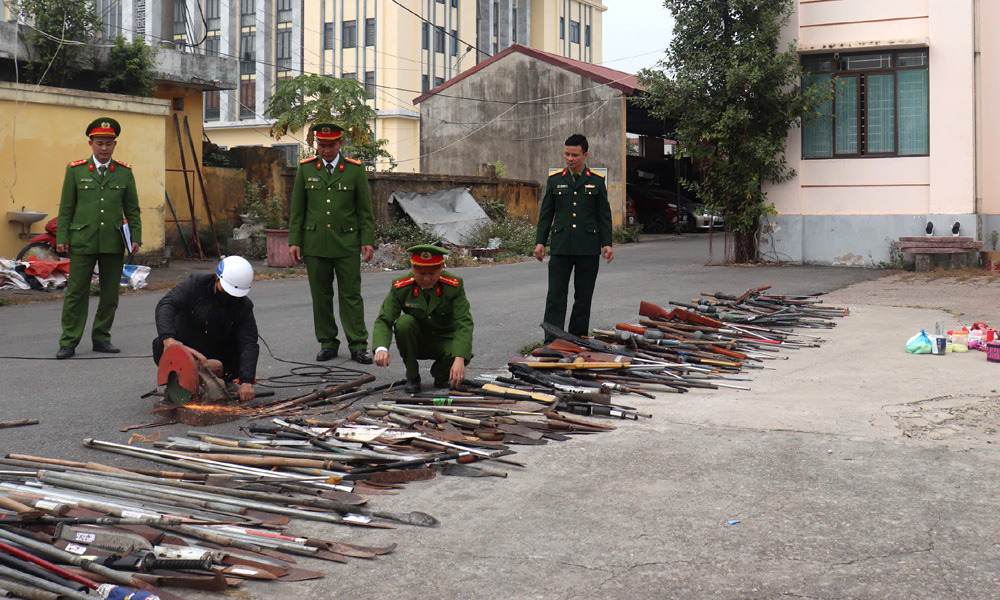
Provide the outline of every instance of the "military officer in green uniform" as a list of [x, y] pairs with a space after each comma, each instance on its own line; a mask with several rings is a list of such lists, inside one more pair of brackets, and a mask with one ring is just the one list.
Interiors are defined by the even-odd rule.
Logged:
[[389, 348], [394, 332], [398, 349], [406, 368], [405, 392], [416, 393], [420, 388], [418, 359], [434, 359], [431, 369], [435, 387], [459, 386], [465, 378], [465, 366], [472, 357], [473, 322], [462, 279], [443, 271], [445, 249], [431, 245], [419, 245], [408, 249], [412, 266], [411, 272], [393, 281], [374, 325], [373, 341], [375, 365], [386, 367], [390, 364]]
[[[121, 352], [110, 341], [110, 333], [118, 303], [118, 294], [125, 252], [135, 253], [141, 244], [141, 222], [135, 181], [131, 165], [111, 159], [121, 130], [118, 121], [108, 117], [101, 117], [88, 124], [86, 131], [93, 154], [90, 158], [71, 162], [66, 169], [58, 214], [56, 251], [70, 253], [70, 268], [62, 312], [62, 333], [56, 358], [63, 359], [72, 357], [82, 337], [87, 319], [91, 280], [95, 265], [99, 267], [100, 294], [98, 306], [92, 327], [93, 351], [109, 353]], [[123, 233], [124, 227], [130, 235]]]
[[296, 261], [305, 260], [312, 299], [315, 335], [321, 346], [316, 361], [327, 361], [336, 357], [339, 349], [338, 328], [333, 313], [333, 283], [336, 278], [339, 297], [339, 313], [352, 360], [362, 364], [371, 364], [372, 359], [367, 347], [368, 332], [365, 325], [361, 283], [360, 262], [372, 260], [374, 252], [374, 220], [370, 190], [364, 166], [360, 161], [343, 156], [340, 152], [343, 142], [343, 128], [333, 123], [316, 123], [312, 128], [317, 147], [317, 156], [300, 161], [294, 185], [290, 206], [289, 243], [292, 256]]
[[[551, 232], [548, 288], [543, 321], [578, 336], [588, 336], [591, 304], [601, 256], [609, 263], [613, 260], [612, 233], [612, 218], [604, 177], [588, 169], [584, 164], [588, 154], [588, 141], [583, 135], [574, 134], [565, 141], [564, 156], [566, 168], [550, 173], [539, 214], [534, 255], [540, 263], [545, 255], [545, 246]], [[570, 275], [574, 273], [574, 301], [567, 329], [565, 323]], [[552, 336], [546, 332], [545, 342], [552, 342]]]

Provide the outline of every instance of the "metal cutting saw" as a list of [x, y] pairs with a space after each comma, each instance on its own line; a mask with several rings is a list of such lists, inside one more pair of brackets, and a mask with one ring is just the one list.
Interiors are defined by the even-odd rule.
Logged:
[[190, 403], [219, 403], [230, 399], [225, 383], [206, 368], [202, 367], [189, 349], [182, 345], [174, 345], [165, 349], [161, 357], [158, 367], [157, 385], [165, 386], [163, 394], [168, 401], [178, 406], [183, 406]]

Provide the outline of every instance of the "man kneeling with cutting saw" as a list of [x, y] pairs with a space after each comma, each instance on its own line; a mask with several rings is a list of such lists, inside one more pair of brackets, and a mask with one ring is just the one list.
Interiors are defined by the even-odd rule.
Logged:
[[250, 290], [253, 278], [253, 268], [247, 260], [238, 256], [228, 256], [219, 263], [215, 273], [192, 275], [169, 292], [156, 304], [155, 319], [158, 336], [153, 342], [153, 359], [159, 366], [162, 356], [176, 345], [187, 349], [201, 367], [228, 382], [234, 381], [239, 384], [238, 397], [241, 402], [251, 401], [256, 396], [253, 386], [259, 353], [258, 332], [251, 301], [246, 296]]
[[390, 363], [389, 347], [394, 331], [397, 346], [406, 368], [405, 392], [412, 393], [420, 392], [419, 359], [434, 359], [431, 369], [435, 387], [458, 386], [464, 381], [466, 363], [472, 358], [473, 322], [462, 279], [443, 272], [446, 249], [431, 245], [419, 245], [408, 249], [412, 268], [410, 273], [393, 281], [392, 286], [383, 303], [373, 329], [373, 345], [376, 349], [374, 359], [376, 366], [387, 367]]

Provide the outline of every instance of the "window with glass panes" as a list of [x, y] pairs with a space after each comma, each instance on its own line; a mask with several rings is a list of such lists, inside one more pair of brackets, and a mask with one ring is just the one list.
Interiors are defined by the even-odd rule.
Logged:
[[802, 131], [803, 158], [843, 158], [873, 156], [917, 156], [929, 154], [929, 100], [928, 49], [813, 55], [803, 56], [801, 60], [804, 71], [803, 85], [821, 84], [828, 85], [832, 82], [833, 97], [821, 103], [817, 108], [818, 115], [804, 124]]
[[365, 46], [371, 47], [376, 45], [376, 23], [374, 18], [366, 18], [365, 23]]
[[278, 29], [276, 36], [276, 67], [278, 72], [289, 71], [292, 67], [292, 28]]
[[357, 23], [353, 20], [342, 22], [342, 48], [354, 48], [357, 44]]
[[255, 0], [240, 0], [240, 16], [241, 14], [240, 23], [241, 27], [248, 27], [256, 25], [255, 4]]
[[220, 120], [220, 92], [216, 91], [204, 92], [204, 116], [205, 120]]
[[205, 5], [205, 12], [207, 27], [208, 30], [219, 30], [221, 25], [220, 10], [220, 0], [206, 0]]
[[573, 43], [579, 44], [581, 40], [580, 31], [580, 22], [571, 20], [569, 28], [570, 42]]
[[255, 117], [255, 81], [250, 79], [245, 79], [240, 82], [239, 93], [239, 118], [243, 119]]
[[445, 53], [445, 30], [439, 26], [435, 26], [434, 33], [434, 48], [436, 53]]
[[364, 82], [365, 91], [368, 97], [374, 97], [375, 93], [375, 71], [365, 71]]
[[331, 21], [324, 24], [323, 43], [323, 50], [329, 50], [333, 49], [334, 37], [334, 25]]
[[292, 21], [293, 0], [277, 0], [277, 21], [280, 23], [287, 23]]

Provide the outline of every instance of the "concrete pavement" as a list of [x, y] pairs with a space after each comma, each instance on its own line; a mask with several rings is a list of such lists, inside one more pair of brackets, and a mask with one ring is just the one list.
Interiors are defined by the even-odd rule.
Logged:
[[[443, 521], [436, 529], [361, 530], [295, 523], [293, 530], [335, 540], [400, 545], [391, 556], [339, 565], [309, 561], [307, 567], [330, 569], [325, 580], [287, 584], [244, 584], [240, 597], [437, 598], [984, 598], [997, 596], [1000, 574], [995, 516], [1000, 485], [994, 476], [1000, 461], [988, 429], [997, 399], [985, 355], [909, 356], [901, 351], [906, 337], [944, 317], [940, 311], [856, 306], [819, 348], [790, 352], [770, 370], [754, 372], [751, 391], [720, 390], [627, 399], [655, 418], [621, 423], [616, 431], [517, 450], [527, 469], [507, 468], [508, 478], [442, 478], [408, 485], [401, 495], [374, 497], [372, 503], [390, 510], [425, 510]], [[84, 450], [78, 444], [84, 436], [125, 441], [118, 427], [151, 419], [139, 394], [152, 388], [154, 371], [149, 358], [113, 360], [23, 361], [0, 359], [0, 405], [4, 419], [41, 417], [43, 425], [0, 432], [0, 449], [119, 464], [117, 457]], [[663, 238], [616, 249], [616, 261], [601, 270], [592, 326], [636, 320], [638, 301], [687, 300], [702, 291], [737, 291], [766, 283], [784, 294], [828, 291], [873, 275], [868, 271], [803, 267], [708, 268], [705, 237]], [[475, 358], [469, 372], [497, 371], [520, 346], [538, 340], [545, 267], [523, 264], [464, 270], [476, 320]], [[315, 352], [305, 280], [259, 282], [252, 293], [263, 335], [278, 356], [306, 362]], [[50, 356], [55, 349], [59, 303], [0, 308], [2, 355]], [[153, 306], [160, 293], [124, 296], [114, 339], [130, 355], [147, 354]], [[366, 311], [373, 317], [393, 275], [365, 274]], [[287, 373], [286, 364], [262, 359], [261, 375]], [[399, 375], [398, 366], [376, 373], [386, 381]], [[162, 430], [164, 436], [187, 429], [176, 425]], [[185, 592], [191, 598], [218, 597]]]

